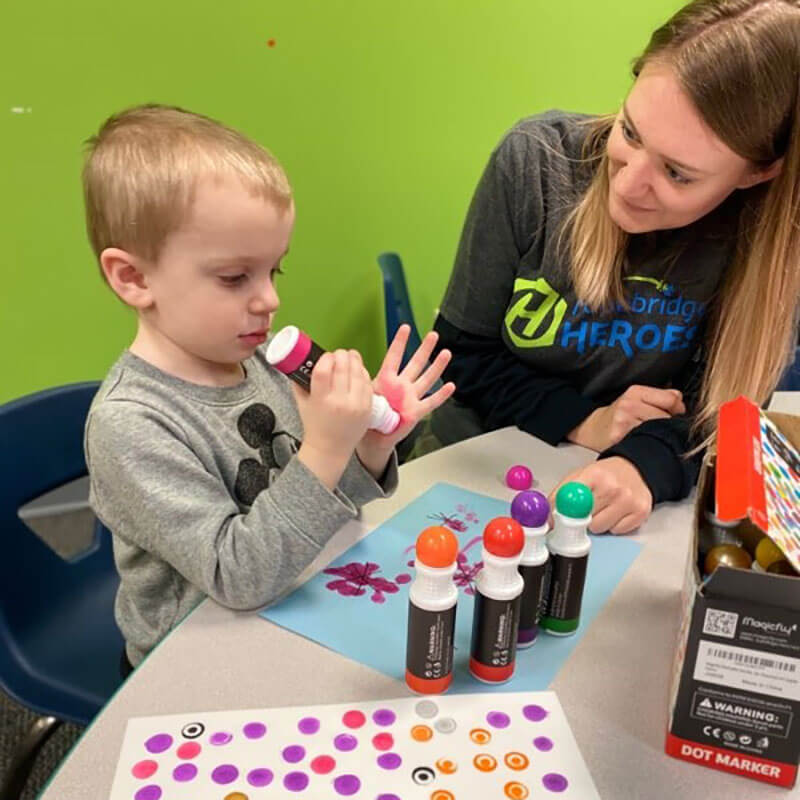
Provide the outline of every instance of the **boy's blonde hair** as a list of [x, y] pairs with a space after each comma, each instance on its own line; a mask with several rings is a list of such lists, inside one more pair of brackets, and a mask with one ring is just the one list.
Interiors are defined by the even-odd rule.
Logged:
[[274, 204], [282, 211], [290, 207], [292, 199], [288, 178], [276, 159], [263, 147], [236, 131], [210, 118], [175, 107], [144, 105], [125, 110], [110, 117], [87, 143], [87, 153], [82, 174], [88, 237], [97, 257], [108, 247], [117, 247], [156, 262], [168, 235], [178, 229], [188, 218], [198, 181], [203, 178], [237, 177], [248, 190]]

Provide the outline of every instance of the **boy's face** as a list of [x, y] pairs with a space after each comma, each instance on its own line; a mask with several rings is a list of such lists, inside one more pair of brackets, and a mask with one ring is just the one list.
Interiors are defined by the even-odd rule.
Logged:
[[295, 218], [294, 206], [282, 212], [273, 204], [248, 192], [239, 182], [232, 179], [224, 182], [207, 180], [199, 183], [190, 217], [181, 228], [169, 235], [157, 262], [145, 277], [153, 302], [142, 316], [164, 346], [165, 355], [174, 359], [176, 374], [195, 367], [201, 372], [227, 374], [264, 342], [279, 301], [274, 281], [282, 259], [288, 249]]

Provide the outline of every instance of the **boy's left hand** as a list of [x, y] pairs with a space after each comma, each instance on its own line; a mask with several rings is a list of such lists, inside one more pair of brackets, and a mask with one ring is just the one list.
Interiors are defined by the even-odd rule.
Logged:
[[430, 365], [428, 361], [438, 339], [438, 333], [429, 332], [424, 338], [420, 346], [402, 370], [399, 370], [410, 332], [410, 326], [405, 324], [400, 326], [389, 348], [379, 371], [373, 382], [374, 391], [384, 396], [392, 407], [400, 416], [400, 425], [390, 434], [382, 434], [373, 430], [368, 431], [356, 448], [359, 457], [366, 467], [375, 474], [374, 466], [382, 472], [388, 458], [397, 443], [407, 436], [421, 419], [443, 404], [455, 391], [455, 383], [448, 382], [429, 396], [425, 396], [437, 381], [451, 358], [450, 350], [442, 350]]

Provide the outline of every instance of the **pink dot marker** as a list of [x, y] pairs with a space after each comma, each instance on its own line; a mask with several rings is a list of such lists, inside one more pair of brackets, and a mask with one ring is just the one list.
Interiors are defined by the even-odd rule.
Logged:
[[516, 491], [525, 491], [530, 489], [533, 484], [533, 475], [530, 469], [523, 465], [518, 464], [510, 467], [506, 474], [506, 485], [510, 488]]

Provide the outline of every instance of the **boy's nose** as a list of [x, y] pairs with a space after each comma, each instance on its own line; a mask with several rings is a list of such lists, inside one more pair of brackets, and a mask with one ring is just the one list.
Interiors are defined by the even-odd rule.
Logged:
[[277, 309], [280, 302], [274, 285], [271, 282], [251, 299], [250, 309], [255, 313], [271, 312]]

